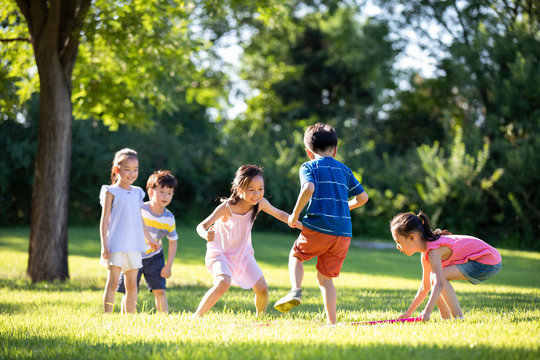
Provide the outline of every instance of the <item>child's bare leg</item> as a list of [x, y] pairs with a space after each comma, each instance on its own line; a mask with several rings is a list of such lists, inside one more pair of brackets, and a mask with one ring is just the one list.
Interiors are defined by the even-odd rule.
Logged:
[[168, 311], [168, 306], [166, 294], [166, 290], [164, 289], [156, 289], [152, 291], [155, 297], [155, 300], [156, 308], [158, 312], [167, 313]]
[[291, 249], [289, 260], [289, 273], [291, 285], [291, 290], [301, 289], [301, 287], [304, 275], [303, 261], [298, 258], [294, 255], [294, 249]]
[[[125, 292], [122, 294], [121, 307], [121, 311], [122, 313], [126, 313], [126, 296]], [[123, 290], [125, 291], [125, 289]]]
[[320, 287], [324, 303], [327, 316], [327, 320], [328, 324], [336, 324], [337, 320], [336, 307], [337, 309], [337, 297], [335, 289], [332, 278], [324, 275], [319, 272], [318, 271], [317, 276], [318, 282]]
[[450, 309], [446, 303], [443, 296], [441, 295], [438, 300], [437, 303], [438, 308], [442, 319], [450, 319], [452, 318]]
[[443, 289], [441, 295], [448, 306], [454, 318], [462, 318], [463, 314], [458, 301], [457, 296], [453, 287], [448, 280], [466, 280], [465, 276], [461, 272], [455, 265], [453, 265], [443, 268], [443, 274], [445, 279]]
[[131, 269], [124, 273], [125, 297], [125, 309], [124, 313], [135, 313], [136, 311], [137, 299], [138, 295], [137, 290], [137, 281], [138, 269]]
[[255, 301], [254, 299], [257, 315], [265, 315], [268, 302], [268, 287], [263, 275], [261, 276], [254, 286], [253, 289], [255, 293]]
[[112, 313], [114, 308], [114, 301], [117, 285], [118, 287], [119, 278], [121, 270], [119, 267], [113, 266], [109, 266], [108, 269], [107, 281], [106, 284], [103, 297], [103, 308], [105, 313]]
[[207, 311], [211, 309], [223, 294], [229, 289], [231, 282], [230, 276], [226, 275], [219, 275], [215, 277], [213, 287], [209, 289], [202, 299], [194, 315], [198, 317], [202, 317]]

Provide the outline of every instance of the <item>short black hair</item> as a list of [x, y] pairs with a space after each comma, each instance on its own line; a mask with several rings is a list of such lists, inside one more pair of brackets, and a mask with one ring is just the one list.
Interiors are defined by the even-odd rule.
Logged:
[[326, 151], [332, 148], [337, 147], [338, 142], [338, 138], [337, 134], [335, 130], [331, 125], [322, 123], [318, 123], [310, 126], [306, 129], [304, 136], [304, 143], [306, 147], [311, 151]]

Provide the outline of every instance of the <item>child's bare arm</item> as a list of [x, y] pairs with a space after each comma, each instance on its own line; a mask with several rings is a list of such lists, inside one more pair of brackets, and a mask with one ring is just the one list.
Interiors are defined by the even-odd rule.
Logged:
[[162, 268], [161, 275], [164, 278], [168, 278], [171, 276], [172, 272], [172, 266], [177, 250], [177, 243], [178, 241], [173, 240], [169, 240], [168, 253], [167, 261], [165, 267]]
[[214, 241], [214, 231], [209, 229], [220, 217], [228, 215], [228, 210], [226, 206], [226, 203], [222, 203], [204, 220], [197, 226], [196, 230], [199, 236], [204, 239], [208, 241]]
[[107, 234], [110, 220], [110, 215], [112, 204], [114, 197], [110, 192], [107, 192], [105, 198], [104, 205], [103, 203], [102, 213], [100, 221], [100, 226], [101, 248], [102, 256], [104, 259], [108, 259], [110, 255], [109, 251]]
[[359, 207], [363, 206], [368, 201], [369, 197], [366, 191], [365, 191], [356, 196], [348, 202], [349, 204], [349, 210], [352, 210]]
[[431, 268], [428, 262], [421, 255], [421, 262], [423, 271], [422, 282], [413, 301], [406, 312], [399, 316], [399, 318], [407, 318], [411, 317], [414, 312], [418, 307], [424, 300], [430, 290], [430, 278]]
[[300, 214], [303, 209], [307, 204], [311, 198], [315, 190], [315, 185], [311, 182], [305, 182], [302, 186], [296, 203], [292, 213], [288, 219], [288, 223], [290, 227], [294, 227], [294, 226], [298, 220]]
[[[262, 198], [260, 202], [259, 201], [260, 210], [265, 212], [279, 220], [285, 223], [288, 223], [289, 215], [289, 214], [284, 211], [281, 210], [276, 208], [272, 205], [270, 203], [267, 199], [263, 198]], [[301, 222], [297, 221], [294, 227], [302, 229], [302, 226]]]

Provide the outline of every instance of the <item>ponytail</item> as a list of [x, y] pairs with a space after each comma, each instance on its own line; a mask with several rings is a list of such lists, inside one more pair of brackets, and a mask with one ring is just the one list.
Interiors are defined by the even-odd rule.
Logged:
[[407, 236], [414, 232], [420, 233], [425, 241], [435, 241], [442, 235], [450, 235], [451, 233], [447, 230], [437, 229], [433, 231], [431, 230], [430, 221], [427, 215], [421, 211], [416, 215], [409, 213], [400, 213], [393, 218], [391, 222], [391, 228], [397, 231], [401, 236]]

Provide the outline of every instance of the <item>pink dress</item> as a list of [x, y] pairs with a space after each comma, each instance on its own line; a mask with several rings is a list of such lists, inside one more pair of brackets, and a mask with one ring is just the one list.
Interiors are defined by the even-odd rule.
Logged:
[[220, 218], [214, 224], [215, 237], [214, 241], [207, 242], [207, 250], [205, 260], [206, 267], [213, 277], [224, 274], [230, 276], [234, 284], [246, 289], [252, 288], [262, 275], [262, 271], [256, 262], [252, 245], [251, 236], [251, 230], [253, 222], [252, 217], [252, 210], [243, 215], [233, 213], [228, 203], [227, 206], [231, 214], [230, 218], [225, 222]]

